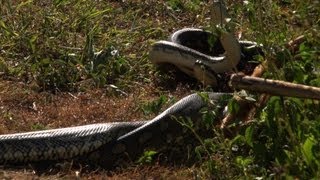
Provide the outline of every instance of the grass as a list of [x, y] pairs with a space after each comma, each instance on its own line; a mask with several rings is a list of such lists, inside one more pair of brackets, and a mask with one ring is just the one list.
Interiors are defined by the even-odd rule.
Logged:
[[[120, 2], [112, 1], [56, 0], [52, 1], [1, 1], [0, 38], [0, 132], [4, 133], [72, 126], [99, 122], [136, 120], [149, 118], [171, 102], [191, 93], [191, 86], [201, 91], [202, 85], [193, 85], [177, 82], [173, 74], [164, 74], [155, 69], [148, 59], [148, 52], [153, 41], [166, 39], [173, 31], [186, 27], [201, 27], [207, 29], [212, 27], [210, 20], [210, 6], [207, 2], [185, 0]], [[320, 106], [318, 101], [279, 97], [271, 97], [266, 106], [260, 109], [250, 125], [241, 129], [235, 137], [227, 138], [217, 130], [213, 130], [215, 138], [203, 140], [203, 145], [196, 148], [199, 161], [191, 167], [164, 167], [160, 165], [133, 167], [121, 172], [112, 173], [113, 179], [134, 178], [170, 178], [174, 179], [207, 178], [225, 179], [236, 178], [295, 178], [302, 179], [319, 178], [320, 174], [319, 148]], [[264, 75], [265, 77], [316, 86], [320, 86], [319, 66], [320, 62], [319, 1], [277, 1], [241, 2], [231, 0], [226, 2], [233, 20], [237, 36], [243, 39], [252, 40], [263, 44], [264, 58], [260, 57], [262, 61], [267, 60], [268, 70]], [[30, 171], [18, 170], [1, 170], [1, 176], [8, 178], [21, 178], [25, 175], [35, 177]], [[293, 54], [285, 45], [288, 41], [300, 35], [306, 35], [306, 40]], [[101, 170], [87, 174], [80, 173], [83, 178], [102, 178], [111, 175]], [[53, 177], [46, 175], [40, 178], [55, 178], [64, 177], [76, 178], [75, 170], [61, 172]]]

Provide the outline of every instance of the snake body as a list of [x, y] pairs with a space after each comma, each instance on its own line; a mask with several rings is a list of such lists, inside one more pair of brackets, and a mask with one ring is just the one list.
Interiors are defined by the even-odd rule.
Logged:
[[[4, 135], [0, 135], [0, 164], [17, 164], [50, 160], [60, 160], [83, 156], [88, 161], [96, 163], [102, 166], [108, 166], [116, 161], [117, 155], [126, 152], [132, 157], [137, 157], [143, 151], [145, 147], [155, 147], [159, 148], [178, 135], [181, 131], [181, 126], [175, 119], [179, 117], [188, 117], [195, 121], [200, 118], [199, 111], [207, 102], [197, 94], [191, 94], [176, 103], [150, 121], [127, 122], [95, 124], [82, 126], [32, 132]], [[230, 96], [229, 94], [221, 93], [208, 93], [209, 100], [216, 103], [223, 96]]]
[[8, 135], [0, 135], [0, 163], [2, 164], [27, 162], [47, 160], [53, 160], [66, 159], [86, 154], [113, 140], [122, 135], [139, 127], [146, 122], [132, 122], [112, 123], [96, 124], [74, 127], [64, 128], [34, 132], [21, 133]]
[[[52, 160], [56, 160], [69, 159], [83, 156], [85, 160], [92, 161], [104, 166], [114, 162], [119, 154], [127, 153], [130, 157], [137, 157], [148, 146], [160, 148], [173, 139], [180, 136], [182, 129], [181, 124], [177, 122], [176, 118], [179, 117], [189, 118], [194, 122], [198, 120], [200, 116], [199, 111], [205, 106], [206, 102], [199, 94], [192, 94], [182, 99], [154, 118], [148, 121], [107, 123], [40, 131], [5, 135], [0, 135], [0, 164], [16, 164]], [[150, 58], [152, 62], [156, 64], [167, 63], [172, 63], [189, 75], [197, 77], [196, 62], [200, 60], [202, 65], [210, 68], [210, 75], [217, 73], [228, 71], [233, 68], [240, 61], [241, 48], [252, 46], [256, 43], [248, 42], [236, 42], [234, 46], [239, 47], [238, 50], [229, 49], [229, 45], [222, 43], [222, 47], [227, 53], [218, 57], [213, 57], [205, 53], [190, 47], [187, 44], [196, 40], [200, 40], [200, 44], [207, 41], [201, 40], [207, 38], [209, 33], [199, 29], [192, 29], [188, 28], [176, 32], [170, 37], [169, 41], [159, 41], [154, 44], [150, 52]], [[208, 93], [208, 99], [216, 104], [222, 96], [231, 96], [225, 93], [211, 93]], [[226, 61], [235, 57], [231, 63]], [[210, 77], [215, 83], [214, 75]], [[237, 54], [231, 53], [228, 55], [229, 50]]]
[[[231, 33], [222, 33], [219, 40], [212, 45], [210, 45], [208, 39], [214, 36], [210, 33], [201, 29], [191, 28], [184, 28], [173, 33], [170, 37], [168, 41], [158, 41], [153, 45], [149, 55], [151, 61], [155, 64], [172, 64], [191, 77], [194, 77], [204, 84], [207, 84], [215, 86], [218, 84], [216, 75], [219, 73], [229, 72], [237, 66], [241, 58], [244, 48], [257, 48], [257, 43], [250, 41], [238, 41]], [[207, 70], [203, 70], [203, 65]]]

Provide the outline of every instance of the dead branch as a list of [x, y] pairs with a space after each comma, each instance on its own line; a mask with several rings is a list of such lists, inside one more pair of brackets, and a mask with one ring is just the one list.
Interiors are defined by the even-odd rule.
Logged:
[[233, 88], [237, 89], [241, 89], [258, 92], [261, 93], [266, 93], [272, 95], [303, 98], [315, 99], [320, 100], [320, 88], [304, 85], [286, 82], [285, 81], [273, 80], [255, 77], [246, 76], [242, 75], [235, 74], [231, 76], [230, 82], [230, 86]]

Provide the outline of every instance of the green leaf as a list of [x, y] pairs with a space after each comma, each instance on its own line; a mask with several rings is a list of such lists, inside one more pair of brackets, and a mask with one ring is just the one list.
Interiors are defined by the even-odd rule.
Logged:
[[254, 130], [252, 126], [250, 126], [246, 129], [245, 134], [245, 139], [247, 143], [250, 147], [253, 147], [253, 134]]
[[137, 162], [138, 163], [140, 164], [151, 163], [153, 159], [153, 156], [157, 154], [157, 152], [155, 151], [149, 150], [151, 151], [145, 151], [143, 155], [141, 156]]
[[93, 18], [98, 16], [106, 12], [110, 11], [110, 9], [106, 9], [101, 11], [96, 11], [90, 14], [89, 14], [88, 18]]
[[36, 44], [35, 43], [38, 37], [38, 35], [34, 35], [30, 37], [32, 38], [29, 39], [29, 45], [33, 53], [35, 53], [36, 48]]
[[247, 157], [239, 156], [237, 157], [236, 158], [236, 163], [242, 167], [243, 168], [247, 167], [249, 165], [253, 162], [253, 159], [251, 157]]
[[0, 21], [0, 27], [5, 30], [7, 30], [8, 29], [5, 23], [1, 20]]
[[232, 113], [237, 113], [239, 111], [240, 107], [237, 101], [233, 99], [228, 103], [228, 111]]
[[311, 136], [307, 138], [302, 147], [303, 151], [303, 153], [305, 160], [309, 166], [310, 164], [311, 166], [312, 160], [313, 162], [315, 158], [313, 154], [312, 149], [316, 142], [313, 136]]
[[231, 144], [235, 144], [235, 143], [239, 144], [243, 142], [245, 142], [245, 137], [241, 135], [238, 135], [230, 141]]

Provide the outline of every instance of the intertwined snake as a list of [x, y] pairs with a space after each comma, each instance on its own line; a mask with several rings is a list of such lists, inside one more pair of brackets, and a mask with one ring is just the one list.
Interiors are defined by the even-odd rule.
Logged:
[[[194, 122], [200, 119], [201, 115], [200, 110], [208, 103], [198, 94], [192, 94], [177, 102], [159, 115], [149, 121], [108, 123], [102, 124], [94, 124], [82, 126], [32, 132], [6, 135], [0, 135], [0, 164], [5, 165], [43, 161], [69, 159], [78, 158], [88, 160], [104, 166], [109, 163], [113, 163], [117, 158], [119, 154], [125, 153], [131, 157], [139, 157], [146, 147], [153, 147], [160, 148], [174, 139], [179, 138], [182, 132], [182, 125], [177, 120], [178, 116], [190, 119]], [[169, 41], [159, 41], [154, 44], [150, 52], [150, 59], [154, 64], [169, 63], [173, 64], [186, 73], [202, 81], [204, 76], [207, 82], [216, 85], [218, 74], [233, 69], [240, 61], [242, 54], [241, 50], [256, 45], [252, 42], [238, 42], [228, 34], [223, 35], [224, 40], [220, 39], [222, 46], [218, 52], [219, 53], [227, 52], [219, 57], [209, 56], [206, 51], [209, 51], [207, 40], [211, 33], [198, 29], [187, 28], [176, 32], [170, 37]], [[222, 96], [231, 96], [224, 93], [212, 93], [207, 93], [208, 99], [213, 103], [217, 103]], [[199, 47], [197, 44], [204, 45], [207, 49]]]

